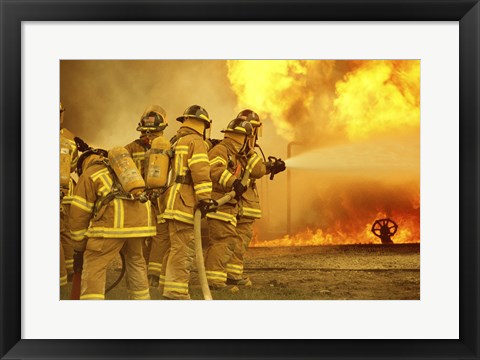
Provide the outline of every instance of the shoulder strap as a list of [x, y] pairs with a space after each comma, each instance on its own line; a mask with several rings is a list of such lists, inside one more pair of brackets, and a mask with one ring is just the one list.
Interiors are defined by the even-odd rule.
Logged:
[[136, 139], [135, 142], [136, 143], [142, 147], [145, 149], [143, 150], [149, 150], [151, 147], [152, 146], [148, 143], [143, 142], [141, 139]]

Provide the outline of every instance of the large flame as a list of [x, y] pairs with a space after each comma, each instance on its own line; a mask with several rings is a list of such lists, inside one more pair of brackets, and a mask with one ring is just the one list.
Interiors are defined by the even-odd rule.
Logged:
[[419, 100], [420, 70], [420, 62], [416, 60], [350, 61], [280, 60], [233, 60], [227, 62], [229, 79], [233, 89], [237, 96], [239, 109], [248, 107], [256, 110], [263, 118], [272, 119], [279, 134], [289, 141], [312, 142], [312, 130], [317, 138], [336, 137], [343, 136], [350, 140], [363, 139], [393, 130], [408, 128], [418, 129], [420, 118]]
[[[373, 223], [378, 219], [386, 218], [386, 213], [379, 213], [370, 219], [371, 221], [364, 223], [358, 222], [358, 230], [346, 231], [341, 223], [337, 224], [338, 229], [329, 231], [325, 231], [320, 228], [313, 230], [307, 227], [306, 229], [291, 236], [287, 235], [277, 239], [269, 240], [261, 240], [258, 236], [258, 232], [255, 232], [254, 237], [250, 246], [255, 247], [288, 246], [307, 246], [330, 245], [372, 244], [380, 244], [381, 240], [371, 232]], [[391, 239], [395, 244], [416, 243], [420, 243], [420, 233], [418, 223], [418, 218], [395, 216], [398, 229]]]
[[[237, 98], [238, 109], [251, 108], [258, 112], [264, 121], [272, 121], [278, 134], [288, 141], [303, 144], [303, 151], [323, 147], [316, 154], [328, 155], [312, 164], [311, 170], [326, 171], [342, 170], [346, 173], [354, 168], [358, 181], [338, 183], [334, 175], [319, 182], [331, 181], [335, 189], [312, 190], [303, 198], [302, 215], [297, 217], [296, 222], [304, 225], [293, 235], [267, 241], [257, 237], [251, 246], [324, 245], [333, 244], [376, 243], [382, 242], [371, 231], [371, 226], [377, 218], [390, 217], [399, 224], [398, 232], [391, 239], [396, 243], [420, 242], [420, 194], [419, 179], [420, 161], [419, 157], [420, 135], [420, 62], [416, 60], [365, 60], [359, 61], [277, 60], [256, 61], [242, 60], [233, 60], [227, 62], [229, 80]], [[297, 177], [296, 187], [311, 188], [312, 181], [306, 175], [302, 184]], [[365, 175], [373, 172], [377, 173], [378, 181], [364, 180]], [[341, 198], [330, 201], [331, 194], [341, 194]], [[316, 194], [307, 205], [312, 193]]]

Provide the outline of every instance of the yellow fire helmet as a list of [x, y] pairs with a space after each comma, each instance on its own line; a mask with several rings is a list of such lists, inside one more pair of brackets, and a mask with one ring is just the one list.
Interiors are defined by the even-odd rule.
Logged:
[[253, 126], [253, 130], [254, 134], [258, 137], [262, 137], [262, 123], [259, 117], [259, 115], [252, 110], [248, 109], [245, 109], [240, 112], [237, 116], [237, 117], [249, 122]]
[[198, 105], [192, 105], [185, 110], [182, 116], [179, 117], [178, 116], [176, 120], [182, 123], [183, 123], [185, 119], [190, 118], [196, 119], [204, 121], [206, 125], [206, 129], [210, 128], [212, 121], [209, 117], [209, 115], [207, 111], [202, 107]]
[[136, 130], [139, 131], [144, 132], [151, 131], [149, 132], [158, 131], [162, 131], [168, 126], [166, 118], [166, 112], [163, 108], [158, 105], [153, 105], [146, 108], [141, 117], [140, 121]]
[[229, 122], [226, 129], [220, 131], [223, 133], [230, 133], [228, 132], [235, 133], [250, 136], [253, 134], [253, 127], [250, 122], [246, 121], [241, 118], [237, 118]]

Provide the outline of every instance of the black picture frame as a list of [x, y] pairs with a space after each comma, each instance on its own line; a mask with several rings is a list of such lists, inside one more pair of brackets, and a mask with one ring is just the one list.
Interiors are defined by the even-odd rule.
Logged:
[[[248, 359], [276, 358], [283, 359], [323, 358], [342, 359], [377, 358], [388, 359], [480, 359], [479, 342], [479, 274], [480, 270], [479, 243], [479, 104], [480, 6], [477, 0], [231, 0], [138, 0], [113, 1], [71, 0], [0, 0], [1, 25], [0, 150], [0, 241], [0, 354], [2, 359], [95, 358], [125, 359], [159, 358], [188, 359], [231, 358]], [[455, 340], [207, 340], [21, 340], [21, 204], [22, 196], [21, 133], [21, 21], [93, 21], [157, 21], [162, 20], [221, 21], [458, 21], [460, 29], [460, 225], [460, 338]]]

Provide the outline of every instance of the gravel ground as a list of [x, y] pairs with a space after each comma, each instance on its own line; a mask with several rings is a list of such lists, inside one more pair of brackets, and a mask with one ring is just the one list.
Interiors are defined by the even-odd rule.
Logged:
[[[252, 279], [253, 287], [239, 287], [237, 292], [226, 290], [212, 292], [213, 298], [221, 300], [284, 300], [288, 299], [323, 300], [420, 300], [420, 244], [394, 244], [390, 245], [354, 245], [332, 246], [252, 248], [248, 250], [245, 261], [245, 272]], [[125, 279], [107, 295], [107, 299], [127, 299]], [[190, 291], [193, 299], [202, 299], [197, 273], [193, 270], [191, 280]], [[109, 267], [107, 286], [118, 277], [120, 265], [118, 259]], [[161, 295], [157, 289], [151, 289], [152, 300], [161, 299]]]

